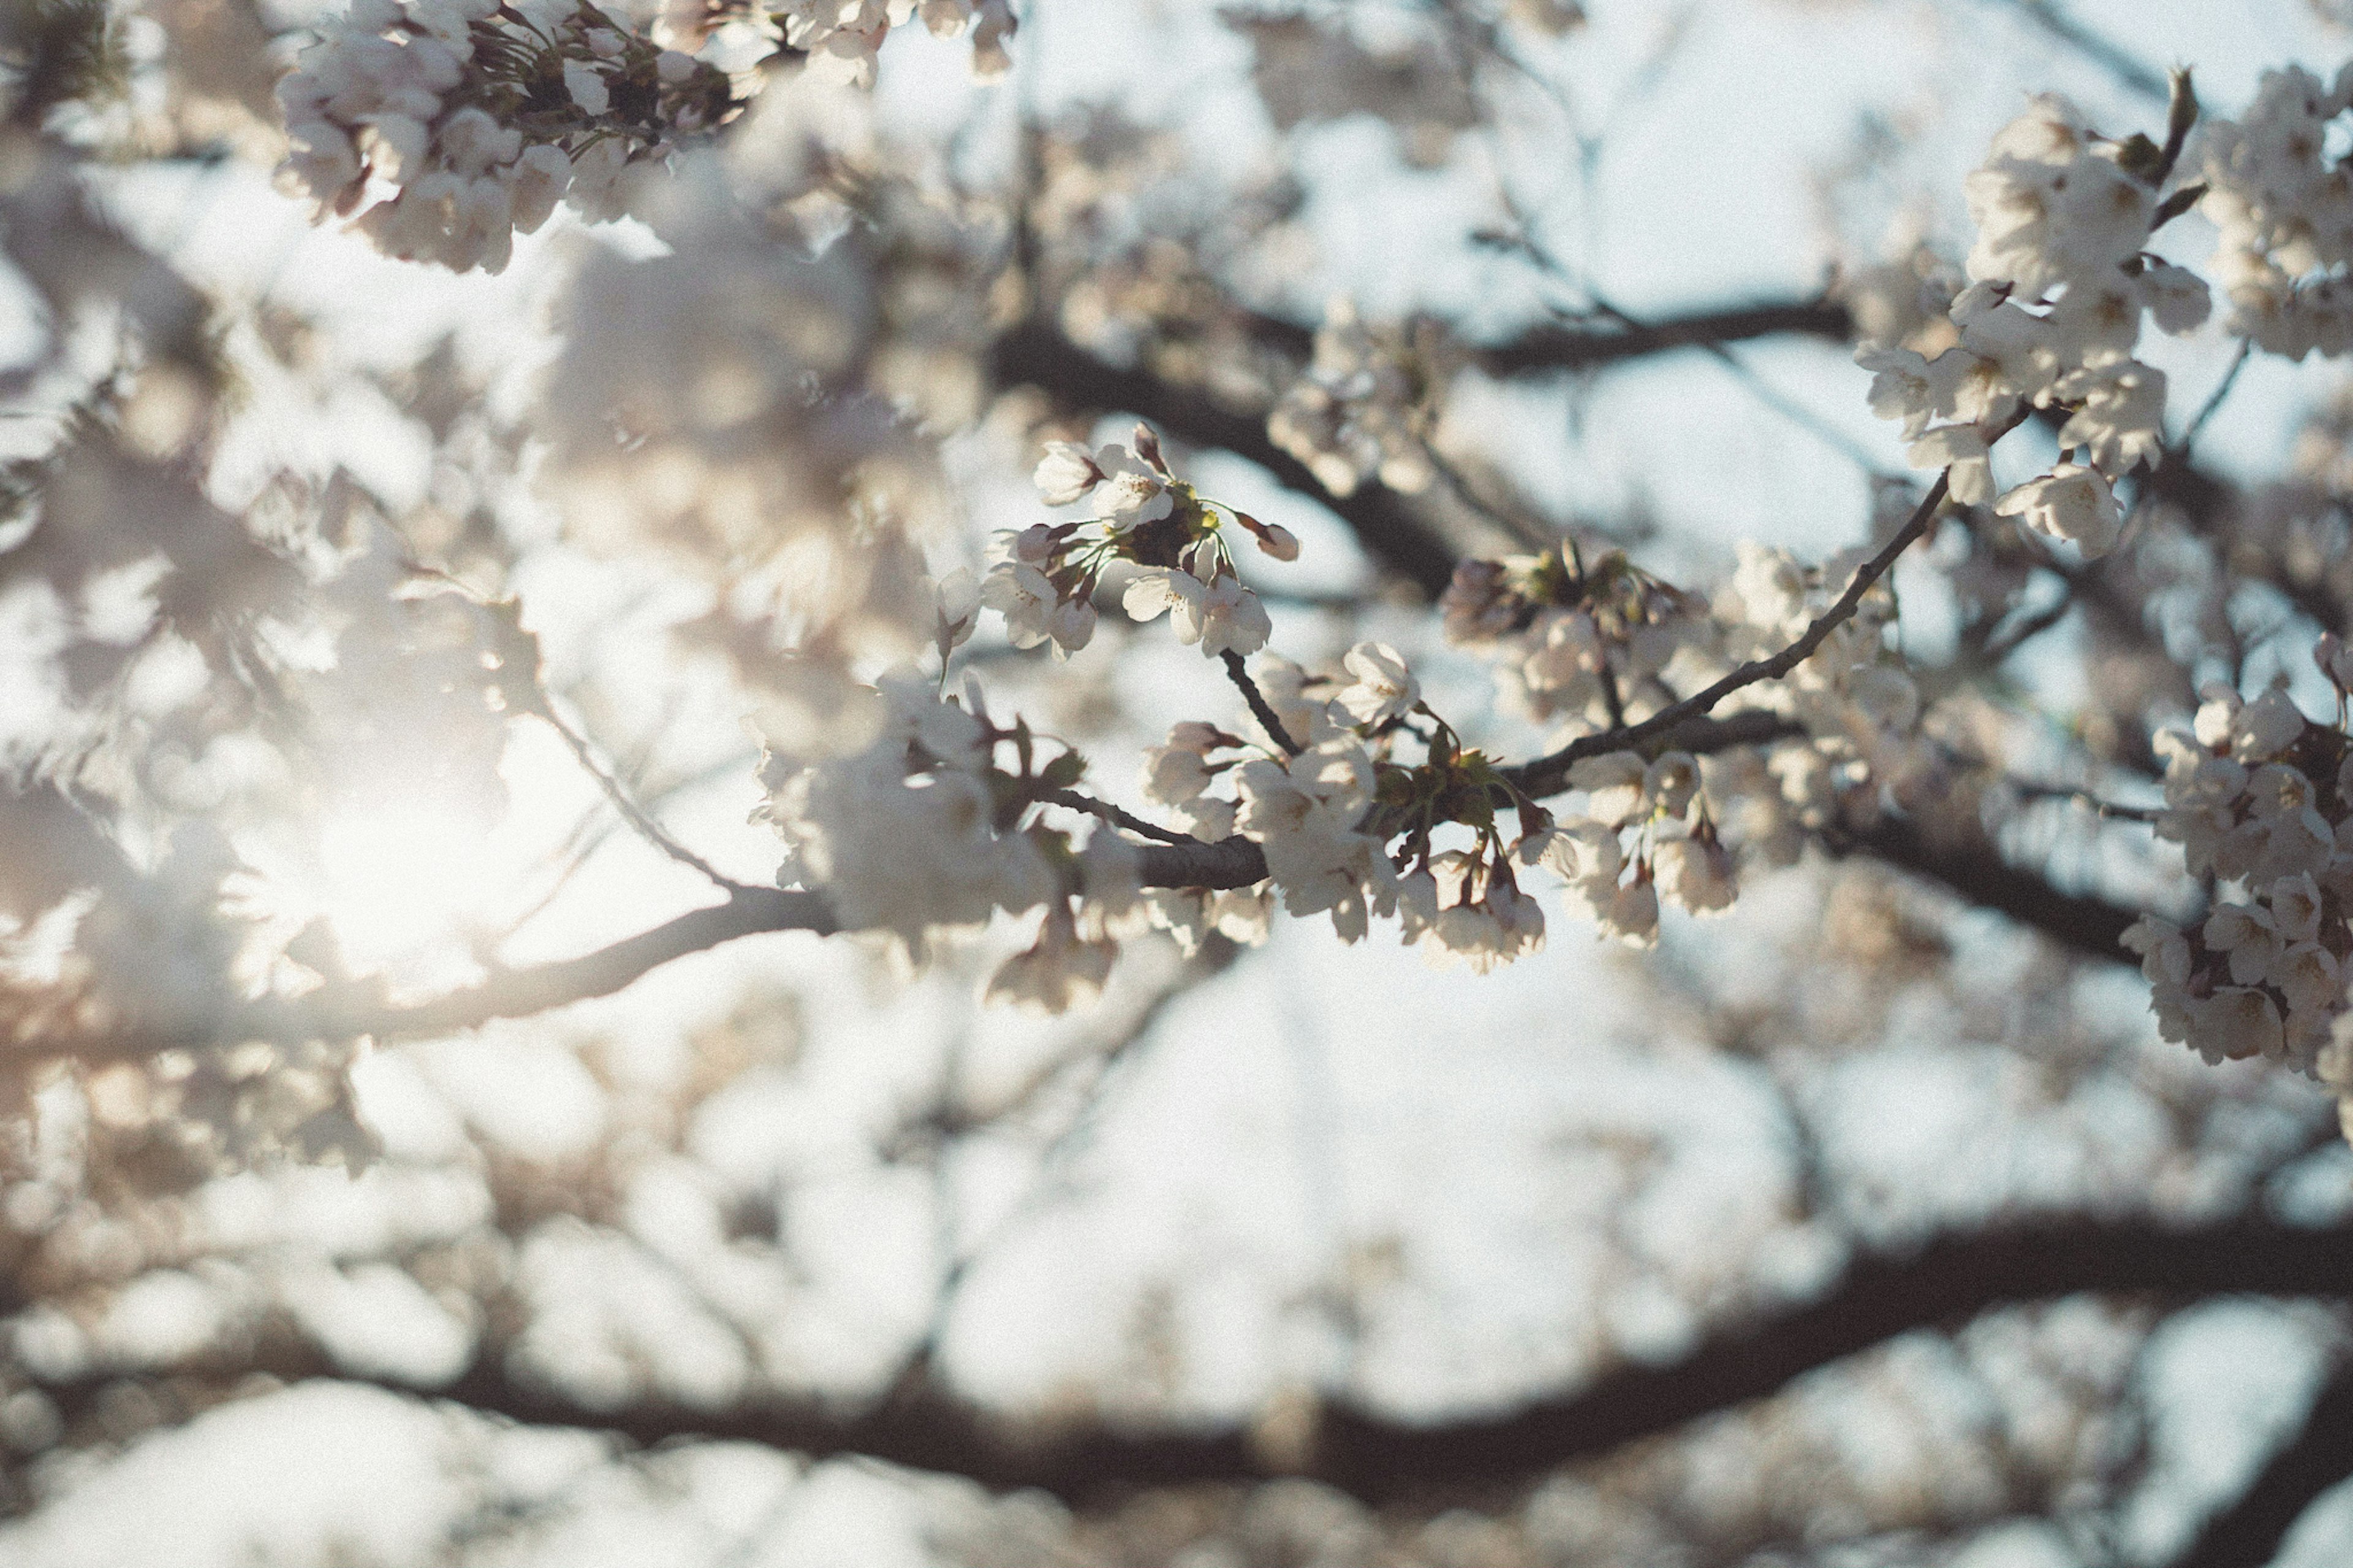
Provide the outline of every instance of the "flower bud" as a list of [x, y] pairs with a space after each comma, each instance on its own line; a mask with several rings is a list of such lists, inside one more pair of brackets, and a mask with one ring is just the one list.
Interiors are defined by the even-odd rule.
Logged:
[[1300, 553], [1299, 542], [1292, 532], [1280, 525], [1266, 524], [1248, 514], [1236, 510], [1234, 516], [1242, 527], [1252, 534], [1263, 552], [1275, 559], [1285, 563], [1295, 561]]

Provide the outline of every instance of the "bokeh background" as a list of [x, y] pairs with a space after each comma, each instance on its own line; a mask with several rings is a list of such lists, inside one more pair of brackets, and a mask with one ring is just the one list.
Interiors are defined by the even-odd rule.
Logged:
[[[783, 1564], [1965, 1564], [1969, 1568], [2353, 1561], [2353, 1396], [2346, 1381], [2353, 1163], [2318, 1089], [2158, 1042], [2136, 972], [1888, 855], [1817, 853], [1635, 953], [1558, 913], [1544, 953], [1482, 977], [1283, 920], [1262, 948], [1134, 943], [1100, 1002], [1051, 1021], [977, 1003], [1012, 922], [910, 965], [875, 943], [777, 933], [679, 959], [615, 994], [440, 1037], [375, 1042], [343, 1058], [26, 1066], [0, 1208], [0, 1562], [35, 1565]], [[894, 34], [871, 94], [778, 74], [765, 90], [892, 195], [843, 223], [888, 308], [871, 378], [945, 433], [941, 570], [1039, 515], [1025, 476], [1040, 425], [1107, 440], [1150, 416], [1203, 489], [1297, 532], [1302, 560], [1262, 569], [1281, 648], [1314, 666], [1373, 636], [1410, 650], [1439, 707], [1513, 755], [1541, 742], [1433, 633], [1429, 562], [1570, 526], [1702, 585], [1750, 538], [1819, 555], [1860, 541], [1903, 458], [1851, 358], [1873, 271], [1967, 250], [1961, 180], [2030, 91], [2063, 90], [2115, 134], [2162, 126], [2167, 67], [2227, 112], [2279, 65], [2333, 75], [2353, 43], [2327, 5], [2095, 0], [1593, 0], [1585, 7], [1029, 0], [1007, 79], [974, 84], [962, 42]], [[201, 300], [221, 426], [181, 489], [98, 505], [113, 529], [160, 530], [158, 508], [343, 510], [361, 564], [291, 586], [364, 630], [417, 562], [520, 606], [559, 709], [671, 834], [745, 881], [776, 874], [732, 585], [577, 523], [539, 424], [562, 353], [596, 351], [569, 303], [599, 261], [659, 255], [652, 229], [559, 216], [496, 279], [391, 262], [276, 190], [269, 89], [317, 15], [294, 0], [150, 0], [117, 7], [131, 96], [80, 126], [86, 232], [42, 209], [20, 130], [0, 301], [12, 456], [54, 454], [170, 279]], [[707, 883], [632, 833], [555, 731], [531, 720], [450, 721], [443, 680], [409, 626], [316, 671], [322, 763], [282, 819], [217, 818], [245, 898], [270, 920], [324, 919], [350, 963], [406, 996], [621, 939], [710, 900]], [[1262, 418], [1333, 297], [1384, 321], [1426, 312], [1463, 343], [1568, 342], [1465, 371], [1431, 439], [1467, 479], [1340, 495], [1280, 467]], [[70, 582], [31, 529], [1, 541], [0, 731], [21, 760], [84, 721], [86, 689], [43, 674], [76, 637], [123, 649], [165, 579], [255, 592], [234, 563], [181, 553], [146, 578], [129, 546]], [[1129, 762], [1172, 721], [1229, 710], [1214, 668], [1161, 636], [1110, 628], [1067, 665], [1015, 653], [986, 628], [968, 654], [994, 698], [1083, 742], [1107, 795], [1140, 805]], [[2200, 439], [2206, 468], [2252, 496], [2337, 439], [2337, 369], [2256, 359]], [[1997, 847], [2060, 893], [2147, 903], [2166, 890], [2147, 845], [2059, 804], [2018, 813]], [[2179, 715], [2179, 697], [2121, 687], [2094, 632], [2066, 623], [2003, 667], [2017, 704], [2062, 731]], [[1940, 561], [1899, 570], [1906, 653], [1932, 665], [1963, 648], [1968, 606]], [[2232, 372], [2232, 343], [2211, 332], [2152, 350], [2190, 406]], [[128, 742], [167, 751], [172, 672], [126, 660]], [[121, 438], [172, 446], [169, 355], [149, 350]], [[282, 1138], [256, 1095], [310, 1072], [334, 1117]], [[162, 917], [117, 939], [144, 964], [174, 963]], [[1010, 277], [1006, 212], [1034, 228], [1035, 266]], [[5, 854], [29, 865], [59, 842], [11, 822]], [[2185, 260], [2212, 243], [2195, 217], [2167, 232]]]

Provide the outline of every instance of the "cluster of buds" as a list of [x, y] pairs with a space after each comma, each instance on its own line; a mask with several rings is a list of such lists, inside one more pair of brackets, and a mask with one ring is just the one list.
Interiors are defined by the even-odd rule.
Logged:
[[718, 125], [738, 108], [728, 77], [711, 65], [658, 45], [586, 0], [354, 0], [347, 14], [329, 25], [277, 89], [292, 149], [281, 174], [289, 188], [317, 202], [318, 216], [351, 216], [375, 198], [354, 226], [391, 257], [437, 262], [456, 271], [503, 269], [516, 233], [535, 231], [563, 200], [595, 220], [626, 211], [628, 178], [682, 135]]
[[[1419, 736], [1425, 756], [1419, 766], [1383, 765], [1377, 773], [1372, 824], [1384, 837], [1402, 835], [1391, 857], [1397, 879], [1396, 900], [1405, 939], [1435, 968], [1462, 963], [1481, 973], [1542, 949], [1546, 930], [1542, 907], [1520, 887], [1516, 868], [1536, 863], [1535, 845], [1555, 827], [1551, 815], [1523, 794], [1481, 750], [1461, 748], [1451, 728], [1425, 707], [1415, 708], [1427, 729], [1394, 718], [1391, 730]], [[1439, 848], [1441, 831], [1470, 835], [1469, 847]], [[1499, 816], [1507, 810], [1515, 814], [1519, 831], [1507, 841]]]
[[1588, 571], [1574, 541], [1539, 555], [1463, 562], [1440, 601], [1444, 635], [1451, 643], [1480, 649], [1496, 662], [1498, 683], [1508, 703], [1536, 722], [1563, 719], [1586, 733], [1645, 716], [1673, 699], [1658, 679], [1680, 648], [1695, 639], [1706, 604], [1635, 566], [1620, 550], [1606, 552]]
[[1738, 887], [1737, 862], [1722, 837], [1698, 758], [1672, 750], [1651, 760], [1628, 751], [1604, 753], [1578, 763], [1568, 776], [1571, 785], [1587, 793], [1584, 814], [1522, 849], [1560, 877], [1605, 932], [1639, 946], [1655, 942], [1661, 899], [1695, 915], [1719, 912], [1730, 907]]
[[1228, 521], [1252, 535], [1261, 550], [1279, 560], [1295, 560], [1299, 545], [1288, 531], [1205, 500], [1170, 470], [1155, 434], [1139, 424], [1130, 448], [1114, 444], [1093, 452], [1071, 442], [1052, 442], [1036, 472], [1036, 482], [1048, 506], [1063, 506], [1092, 499], [1099, 515], [1083, 521], [1036, 524], [1011, 536], [1008, 558], [997, 563], [981, 587], [982, 603], [1004, 615], [1012, 644], [1024, 648], [1050, 642], [1064, 656], [1087, 645], [1098, 622], [1092, 598], [1109, 568], [1118, 565], [1128, 575], [1122, 601], [1130, 615], [1145, 621], [1167, 612], [1179, 640], [1210, 656], [1255, 654], [1271, 636], [1271, 622], [1258, 597], [1243, 585], [1233, 559]]
[[2343, 1033], [2353, 935], [2353, 744], [2341, 726], [2353, 663], [2337, 639], [2327, 636], [2315, 653], [2338, 691], [2339, 726], [2312, 723], [2278, 684], [2249, 701], [2220, 685], [2208, 689], [2190, 732], [2167, 731], [2157, 742], [2167, 762], [2165, 808], [2156, 818], [2156, 833], [2181, 847], [2189, 874], [2213, 879], [2221, 894], [2202, 922], [2187, 930], [2151, 917], [2141, 920], [2126, 934], [2153, 987], [2153, 1006], [2164, 1037], [2189, 1045], [2211, 1061], [2261, 1056], [2308, 1072], [2325, 1072], [2332, 1034]]
[[[1481, 972], [1541, 948], [1545, 927], [1541, 908], [1518, 885], [1514, 855], [1532, 833], [1549, 832], [1552, 820], [1480, 752], [1462, 749], [1452, 729], [1423, 702], [1418, 679], [1395, 648], [1366, 641], [1345, 656], [1345, 679], [1311, 677], [1285, 661], [1270, 659], [1261, 672], [1268, 708], [1301, 748], [1293, 753], [1272, 741], [1250, 741], [1207, 723], [1182, 722], [1145, 756], [1144, 793], [1198, 837], [1214, 840], [1237, 832], [1259, 845], [1287, 910], [1295, 915], [1328, 912], [1343, 941], [1359, 941], [1375, 917], [1399, 919], [1403, 939], [1436, 965], [1466, 961]], [[1518, 812], [1523, 832], [1508, 843], [1499, 820], [1504, 812]], [[1207, 907], [1179, 911], [1187, 922], [1208, 917]], [[1233, 784], [1231, 795], [1211, 792], [1223, 781]]]

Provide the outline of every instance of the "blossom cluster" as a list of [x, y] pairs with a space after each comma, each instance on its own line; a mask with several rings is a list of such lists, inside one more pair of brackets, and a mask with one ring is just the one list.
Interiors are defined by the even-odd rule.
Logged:
[[2353, 348], [2353, 174], [2325, 153], [2330, 125], [2353, 106], [2353, 64], [2348, 64], [2328, 86], [2300, 67], [2263, 73], [2254, 101], [2239, 121], [2211, 121], [2203, 132], [2203, 169], [2207, 188], [2199, 208], [2221, 230], [2213, 265], [2232, 308], [2228, 329], [2270, 352], [2298, 360], [2314, 350], [2333, 357]]
[[[1894, 608], [1885, 593], [1873, 593], [1784, 679], [1743, 687], [1720, 704], [1717, 716], [1759, 715], [1774, 738], [1696, 757], [1684, 752], [1615, 750], [1580, 758], [1566, 776], [1584, 800], [1522, 851], [1567, 882], [1575, 900], [1606, 933], [1640, 944], [1654, 940], [1661, 900], [1703, 915], [1729, 907], [1745, 862], [1788, 865], [1810, 832], [1835, 824], [1848, 809], [1873, 810], [1883, 788], [1901, 798], [1926, 786], [1941, 759], [1918, 733], [1920, 693], [1883, 637]], [[1841, 556], [1810, 573], [1785, 551], [1742, 543], [1734, 577], [1712, 601], [1666, 584], [1611, 553], [1586, 568], [1573, 543], [1543, 556], [1464, 563], [1441, 603], [1448, 638], [1493, 658], [1502, 692], [1532, 718], [1565, 718], [1559, 743], [1637, 723], [1746, 663], [1775, 654], [1806, 632], [1852, 575], [1861, 553]]]
[[919, 648], [929, 627], [920, 555], [900, 546], [930, 531], [944, 512], [934, 440], [865, 384], [881, 325], [871, 277], [854, 243], [847, 239], [811, 258], [774, 230], [744, 221], [726, 192], [688, 178], [664, 202], [658, 230], [670, 253], [635, 258], [600, 250], [577, 271], [565, 310], [565, 351], [550, 370], [536, 424], [551, 450], [538, 482], [561, 506], [573, 536], [599, 550], [656, 545], [712, 588], [792, 627], [796, 646], [809, 649], [822, 628], [842, 652], [872, 650], [883, 664]]
[[955, 37], [970, 27], [973, 43], [972, 68], [976, 75], [988, 79], [1001, 74], [1010, 66], [1006, 46], [1018, 26], [1008, 0], [786, 0], [772, 8], [773, 19], [782, 25], [786, 45], [807, 52], [815, 62], [861, 86], [872, 83], [879, 48], [892, 28], [919, 18], [935, 37]]
[[389, 256], [498, 273], [509, 262], [514, 234], [534, 232], [564, 200], [593, 220], [625, 213], [633, 172], [659, 159], [680, 137], [717, 125], [737, 108], [728, 77], [710, 64], [659, 45], [584, 0], [355, 0], [344, 15], [329, 22], [277, 89], [292, 150], [281, 174], [289, 188], [317, 202], [319, 216], [360, 214], [355, 226]]
[[1675, 589], [1613, 549], [1588, 565], [1573, 540], [1545, 554], [1466, 561], [1458, 567], [1439, 605], [1444, 635], [1454, 645], [1476, 648], [1494, 663], [1501, 695], [1509, 708], [1535, 722], [1565, 724], [1573, 732], [1592, 732], [1642, 717], [1673, 699], [1658, 678], [1695, 633], [1705, 601]]
[[[1510, 787], [1480, 752], [1461, 751], [1450, 729], [1423, 705], [1419, 680], [1394, 647], [1368, 641], [1356, 646], [1342, 661], [1347, 680], [1314, 677], [1278, 656], [1261, 660], [1256, 683], [1276, 722], [1300, 749], [1289, 752], [1274, 736], [1250, 741], [1198, 721], [1181, 723], [1145, 756], [1145, 795], [1204, 839], [1238, 834], [1259, 847], [1285, 910], [1295, 917], [1327, 913], [1343, 942], [1362, 941], [1375, 918], [1398, 918], [1403, 940], [1436, 965], [1465, 961], [1481, 972], [1541, 948], [1546, 926], [1541, 909], [1518, 885], [1511, 854], [1547, 816]], [[1191, 943], [1209, 926], [1263, 925], [1263, 903], [1237, 909], [1231, 897], [1192, 894], [1156, 899], [1154, 918]], [[1524, 831], [1508, 847], [1494, 822], [1498, 809], [1518, 809]], [[1442, 828], [1468, 829], [1470, 846], [1440, 848]]]
[[[1867, 342], [1856, 358], [1875, 374], [1869, 397], [1875, 415], [1901, 422], [1915, 467], [1948, 469], [1954, 498], [2020, 517], [2027, 526], [2097, 555], [2114, 547], [2124, 523], [2112, 485], [2162, 452], [2166, 383], [2163, 373], [2134, 358], [2145, 312], [2166, 332], [2192, 331], [2210, 312], [2207, 287], [2196, 275], [2146, 252], [2153, 229], [2180, 205], [2159, 198], [2171, 161], [2143, 136], [2117, 142], [2100, 137], [2063, 97], [2042, 96], [1996, 136], [1987, 163], [1968, 178], [1967, 195], [1978, 234], [1967, 263], [1970, 284], [1953, 298], [1947, 312], [1958, 341], [1932, 360], [1910, 348]], [[2028, 405], [2068, 412], [2057, 439], [2066, 456], [2047, 473], [1996, 495], [1989, 448]], [[2177, 88], [2172, 143], [2177, 148], [2196, 109], [2184, 82]]]
[[1064, 657], [1087, 645], [1098, 623], [1092, 597], [1110, 568], [1117, 567], [1125, 582], [1122, 604], [1140, 621], [1167, 614], [1179, 641], [1211, 657], [1253, 654], [1265, 646], [1272, 626], [1261, 602], [1240, 582], [1226, 526], [1229, 518], [1278, 560], [1295, 560], [1299, 547], [1289, 531], [1205, 500], [1170, 469], [1155, 434], [1139, 424], [1131, 447], [1113, 443], [1093, 452], [1073, 442], [1050, 441], [1034, 477], [1044, 501], [1054, 508], [1089, 500], [1098, 514], [1085, 522], [1038, 523], [1009, 536], [1008, 553], [981, 584], [981, 602], [1003, 615], [1013, 646], [1029, 647], [1049, 643]]
[[1306, 465], [1328, 491], [1349, 496], [1369, 477], [1401, 493], [1419, 493], [1435, 476], [1427, 443], [1442, 393], [1456, 365], [1442, 328], [1423, 318], [1400, 326], [1368, 324], [1360, 319], [1352, 302], [1343, 298], [1333, 301], [1315, 337], [1311, 364], [1281, 395], [1268, 416], [1268, 432], [1275, 444]]
[[[2208, 689], [2190, 731], [2168, 731], [2158, 742], [2166, 762], [2165, 807], [2154, 823], [2158, 836], [2180, 846], [2190, 875], [2215, 881], [2219, 897], [2202, 921], [2187, 929], [2151, 916], [2137, 921], [2125, 940], [2142, 958], [2162, 1036], [2190, 1046], [2211, 1061], [2261, 1056], [2313, 1073], [2347, 1016], [2347, 965], [2353, 950], [2353, 756], [2343, 731], [2307, 721], [2282, 683], [2247, 701], [2220, 684]], [[2341, 691], [2353, 668], [2341, 645], [2330, 637], [2317, 649], [2321, 662]]]
[[[934, 931], [984, 924], [995, 913], [1045, 910], [1036, 942], [1005, 962], [988, 985], [988, 995], [1059, 1012], [1100, 989], [1118, 952], [1118, 940], [1145, 928], [1134, 851], [1108, 828], [1097, 828], [1083, 847], [1031, 817], [1040, 795], [1074, 783], [1084, 766], [1073, 752], [1044, 759], [1026, 723], [1002, 729], [990, 721], [976, 684], [968, 683], [962, 700], [941, 698], [932, 682], [911, 677], [885, 677], [871, 692], [875, 738], [859, 751], [797, 769], [771, 758], [763, 816], [790, 847], [779, 880], [826, 892], [844, 929], [895, 933], [910, 952], [920, 952]], [[1005, 748], [1016, 753], [1011, 769], [997, 761]]]

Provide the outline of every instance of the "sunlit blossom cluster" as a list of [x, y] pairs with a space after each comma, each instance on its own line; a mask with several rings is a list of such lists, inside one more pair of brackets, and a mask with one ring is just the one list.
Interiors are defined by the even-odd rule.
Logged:
[[2253, 102], [2238, 121], [2211, 121], [2201, 131], [2206, 191], [2199, 208], [2221, 231], [2213, 265], [2231, 308], [2229, 329], [2267, 351], [2298, 360], [2312, 351], [2339, 356], [2353, 348], [2353, 174], [2325, 151], [2330, 128], [2353, 104], [2353, 66], [2348, 66], [2328, 85], [2300, 67], [2263, 73]]
[[[1988, 162], [1968, 178], [1968, 200], [1978, 231], [1966, 265], [1971, 280], [1947, 308], [1958, 342], [1934, 358], [1892, 344], [1866, 344], [1856, 358], [1875, 374], [1870, 395], [1873, 413], [1902, 424], [1915, 467], [1949, 469], [1953, 497], [2018, 517], [2029, 527], [2096, 555], [2114, 548], [2124, 522], [2112, 486], [2162, 454], [2166, 376], [2133, 356], [2146, 312], [2166, 332], [2188, 332], [2207, 319], [2211, 301], [2202, 279], [2147, 252], [2153, 228], [2180, 206], [2161, 198], [2170, 161], [2144, 136], [2117, 142], [2100, 136], [2063, 97], [2042, 96], [1996, 136]], [[2030, 406], [2067, 412], [2057, 436], [2063, 458], [2048, 472], [1997, 494], [1989, 447]], [[2176, 89], [2176, 135], [2185, 135], [2194, 107], [2184, 86]]]
[[723, 592], [790, 619], [803, 650], [828, 643], [844, 653], [881, 641], [895, 654], [913, 654], [930, 629], [921, 557], [901, 542], [927, 533], [943, 513], [934, 441], [864, 385], [880, 324], [869, 277], [848, 241], [813, 258], [767, 228], [738, 220], [716, 183], [688, 176], [664, 200], [657, 228], [675, 248], [643, 259], [599, 252], [572, 283], [564, 352], [550, 372], [537, 422], [551, 448], [541, 484], [560, 504], [575, 536], [601, 550], [658, 545], [673, 563]]
[[824, 891], [846, 929], [890, 932], [918, 954], [934, 931], [985, 924], [994, 913], [1045, 910], [1036, 942], [1007, 961], [988, 987], [991, 995], [1059, 1011], [1099, 990], [1117, 952], [1117, 939], [1145, 928], [1134, 850], [1108, 830], [1097, 828], [1082, 849], [1073, 849], [1071, 835], [1034, 820], [1040, 795], [1075, 782], [1084, 766], [1067, 748], [1050, 759], [1025, 724], [1003, 728], [991, 721], [976, 683], [968, 682], [961, 698], [942, 698], [934, 683], [911, 677], [885, 677], [871, 694], [874, 740], [861, 750], [796, 770], [771, 761], [769, 800], [761, 812], [790, 846], [780, 880]]
[[1426, 318], [1398, 325], [1367, 323], [1345, 298], [1333, 301], [1316, 335], [1310, 365], [1281, 395], [1268, 416], [1268, 432], [1277, 445], [1309, 467], [1324, 488], [1336, 495], [1348, 496], [1368, 479], [1403, 493], [1426, 489], [1435, 474], [1428, 445], [1441, 395], [1457, 364], [1441, 327]]
[[564, 200], [592, 220], [617, 216], [629, 208], [628, 182], [683, 136], [716, 125], [736, 108], [727, 75], [687, 54], [658, 45], [585, 0], [359, 0], [331, 22], [277, 89], [292, 149], [282, 174], [289, 186], [315, 200], [320, 216], [358, 215], [355, 226], [389, 256], [496, 273], [508, 264], [515, 234], [534, 232]]

